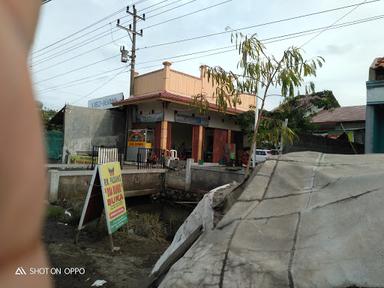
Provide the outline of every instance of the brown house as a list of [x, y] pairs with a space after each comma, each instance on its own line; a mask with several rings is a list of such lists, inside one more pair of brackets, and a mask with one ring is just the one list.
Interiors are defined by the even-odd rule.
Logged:
[[[128, 129], [148, 129], [154, 132], [152, 141], [154, 148], [169, 149], [176, 149], [184, 158], [193, 157], [195, 161], [204, 160], [208, 162], [218, 162], [222, 160], [229, 143], [239, 151], [243, 146], [243, 136], [235, 116], [249, 110], [250, 106], [255, 106], [256, 97], [249, 95], [241, 95], [241, 103], [235, 107], [228, 107], [225, 113], [219, 112], [214, 95], [215, 88], [204, 75], [205, 66], [201, 66], [200, 78], [173, 70], [170, 62], [164, 62], [162, 69], [139, 75], [135, 77], [134, 95], [113, 105], [126, 110], [129, 117], [127, 123]], [[205, 94], [209, 103], [207, 113], [199, 113], [197, 109], [191, 105], [193, 101], [193, 95]]]
[[366, 105], [362, 105], [360, 106], [353, 106], [341, 107], [328, 110], [323, 110], [314, 116], [312, 118], [311, 122], [317, 126], [316, 133], [314, 134], [325, 136], [329, 138], [337, 139], [339, 137], [343, 134], [346, 134], [351, 142], [355, 142], [360, 144], [364, 144], [365, 134]]

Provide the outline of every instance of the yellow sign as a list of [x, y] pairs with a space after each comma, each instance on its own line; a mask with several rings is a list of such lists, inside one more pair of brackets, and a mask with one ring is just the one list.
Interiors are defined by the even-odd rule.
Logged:
[[80, 155], [71, 155], [70, 158], [70, 163], [73, 164], [91, 164], [92, 162], [92, 156]]
[[128, 146], [131, 147], [145, 147], [146, 142], [141, 142], [143, 141], [138, 142], [132, 141], [128, 141]]
[[126, 210], [125, 198], [123, 186], [122, 179], [121, 171], [119, 162], [113, 162], [109, 163], [98, 165], [99, 173], [103, 196], [106, 217], [109, 234], [111, 234], [121, 227], [122, 225], [126, 224], [128, 220]]
[[128, 143], [128, 147], [132, 147], [147, 148], [152, 148], [152, 144], [150, 143], [145, 142], [141, 142], [129, 141]]

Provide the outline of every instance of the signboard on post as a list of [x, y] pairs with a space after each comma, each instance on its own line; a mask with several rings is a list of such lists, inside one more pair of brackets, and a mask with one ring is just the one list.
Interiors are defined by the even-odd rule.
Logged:
[[[101, 217], [104, 208], [109, 236], [128, 222], [128, 216], [127, 218], [125, 199], [120, 166], [120, 162], [111, 162], [109, 163], [101, 164], [96, 166], [94, 172], [86, 198], [83, 209], [78, 228], [78, 232], [76, 236], [76, 241], [77, 243], [79, 233], [88, 223]], [[111, 246], [113, 251], [113, 246], [112, 237], [111, 238]]]
[[118, 162], [105, 163], [107, 164], [98, 165], [102, 191], [103, 192], [103, 196], [105, 211], [109, 235], [113, 233], [122, 226], [127, 223], [128, 220], [126, 210], [125, 198], [120, 167], [120, 163]]

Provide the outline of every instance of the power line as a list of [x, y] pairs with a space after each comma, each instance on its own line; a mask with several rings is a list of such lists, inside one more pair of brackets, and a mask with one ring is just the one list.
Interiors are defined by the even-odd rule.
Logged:
[[101, 85], [96, 88], [84, 96], [83, 96], [79, 98], [73, 102], [71, 103], [74, 104], [82, 100], [87, 98], [97, 91], [105, 86], [112, 81], [118, 76], [124, 72], [126, 71], [120, 71], [114, 75], [109, 79]]
[[[264, 42], [265, 44], [269, 44], [273, 43], [301, 37], [313, 34], [326, 28], [326, 26], [305, 30], [297, 32], [280, 35], [262, 39], [260, 41]], [[138, 66], [141, 65], [154, 62], [173, 59], [205, 53], [230, 48], [232, 52], [236, 45], [230, 45], [232, 46], [227, 46], [210, 49], [183, 54], [178, 55], [174, 56], [161, 58], [143, 62], [137, 64]], [[332, 30], [351, 26], [363, 23], [380, 20], [384, 18], [384, 14], [380, 15], [358, 19], [353, 21], [346, 22], [335, 25], [331, 28]], [[160, 65], [151, 65], [153, 66], [140, 67], [140, 69], [145, 69], [154, 67], [158, 67]], [[226, 53], [230, 51], [229, 49], [228, 51], [220, 52], [213, 54], [216, 55], [222, 53]], [[199, 58], [206, 57], [207, 55], [202, 56], [197, 57]], [[74, 69], [79, 70], [85, 66]], [[61, 74], [67, 74], [72, 71], [65, 73]], [[69, 83], [64, 83], [63, 86]], [[93, 76], [98, 76], [97, 74]], [[181, 61], [177, 61], [176, 63]]]
[[[80, 48], [96, 41], [111, 33], [111, 31], [105, 31], [107, 32], [102, 32], [95, 35], [81, 42], [66, 48], [50, 55], [45, 58], [37, 60], [37, 62], [33, 63], [32, 66], [35, 66], [48, 61], [55, 58], [68, 53], [76, 49]], [[176, 7], [179, 8], [189, 4], [193, 2], [198, 0], [193, 0], [186, 3], [180, 5]], [[82, 35], [62, 45], [65, 45], [81, 38], [85, 36], [83, 35]], [[105, 25], [91, 31], [90, 33], [99, 30], [104, 27], [110, 24], [110, 23]], [[151, 18], [167, 12], [171, 10], [172, 9], [167, 10], [150, 17]], [[106, 46], [113, 42], [109, 42], [96, 48], [97, 49]], [[124, 38], [126, 38], [126, 36], [124, 36], [117, 39], [115, 39], [115, 41], [120, 40]], [[150, 13], [157, 10], [158, 9], [152, 9], [154, 10], [147, 12]], [[61, 47], [57, 47], [57, 48], [49, 50], [51, 51], [55, 50]], [[170, 4], [173, 4], [180, 1], [175, 1]], [[42, 54], [35, 57], [40, 57], [45, 54]], [[72, 57], [72, 59], [73, 59], [78, 57]], [[88, 51], [91, 51], [95, 49], [92, 49]], [[128, 23], [129, 22], [125, 22], [124, 24]], [[121, 19], [126, 17], [126, 16], [121, 18]], [[68, 61], [63, 61], [66, 62]]]
[[[311, 29], [305, 30], [298, 32], [291, 33], [262, 39], [259, 40], [265, 44], [269, 44], [274, 43], [305, 36], [310, 35], [322, 30], [329, 26], [324, 26], [326, 27], [322, 27]], [[351, 26], [363, 23], [384, 19], [384, 14], [375, 16], [364, 18], [348, 22], [341, 23], [330, 28], [328, 28], [332, 30]], [[224, 51], [197, 57], [195, 58], [200, 58], [212, 55], [215, 55], [232, 51], [236, 48], [236, 45], [232, 45], [230, 46], [220, 47], [207, 50], [203, 51], [199, 51], [167, 58], [157, 59], [158, 61], [182, 57], [183, 56], [188, 56], [192, 55], [199, 54], [210, 51], [220, 50], [228, 48], [232, 48], [232, 49]], [[151, 65], [153, 66], [139, 67], [142, 69], [146, 69], [154, 67], [158, 67], [160, 65]], [[140, 63], [141, 64], [155, 62], [156, 60], [148, 61]], [[174, 63], [182, 62], [186, 60], [181, 60], [179, 61], [175, 61]], [[189, 59], [195, 59], [194, 57]]]
[[77, 71], [82, 70], [89, 67], [93, 66], [102, 62], [104, 62], [112, 59], [118, 57], [116, 56], [120, 56], [120, 54], [118, 54], [95, 62], [77, 68], [69, 71], [58, 74], [45, 79], [39, 81], [33, 84], [37, 84], [41, 83], [67, 75]]
[[[258, 27], [284, 22], [316, 15], [327, 13], [352, 7], [357, 7], [366, 4], [377, 2], [382, 0], [375, 0], [371, 1], [365, 1], [360, 3], [349, 5], [339, 7], [311, 13], [306, 14], [268, 22], [239, 28], [234, 30], [245, 30]], [[221, 32], [202, 35], [190, 38], [182, 39], [163, 43], [155, 44], [148, 46], [143, 47], [137, 49], [146, 49], [151, 48], [173, 44], [179, 43], [201, 39], [218, 35], [229, 33], [231, 31], [225, 31]], [[37, 65], [67, 53], [71, 51], [86, 45], [99, 39], [111, 33], [110, 31], [105, 33], [97, 34], [102, 36], [97, 38], [91, 41], [87, 42], [83, 45], [79, 45], [71, 46], [70, 48], [49, 56], [47, 58], [43, 59], [33, 65]], [[109, 42], [102, 45], [87, 51], [89, 52], [106, 46], [112, 42]], [[117, 39], [114, 41], [120, 40], [127, 37], [125, 35]], [[76, 55], [75, 57], [71, 57], [68, 61], [77, 58]], [[66, 60], [61, 63], [67, 62]], [[85, 52], [81, 55], [86, 54]]]
[[[232, 46], [227, 46], [209, 49], [205, 50], [182, 54], [170, 57], [155, 59], [139, 63], [138, 62], [138, 66], [144, 64], [166, 60], [175, 59], [210, 52], [226, 49], [228, 50], [218, 52], [206, 55], [185, 59], [173, 62], [175, 63], [182, 62], [195, 59], [200, 58], [216, 55], [233, 51], [236, 45], [230, 45]], [[320, 27], [282, 35], [266, 38], [260, 40], [265, 44], [269, 44], [297, 38], [313, 34], [324, 29], [326, 27]], [[341, 23], [332, 27], [332, 30], [351, 26], [363, 23], [384, 19], [384, 14], [380, 15], [369, 17], [347, 22]], [[112, 70], [100, 73], [90, 76], [69, 82], [57, 86], [57, 87], [77, 82], [86, 79], [117, 70], [121, 68], [116, 68]], [[158, 67], [159, 65], [155, 65], [140, 67], [140, 69], [148, 69], [154, 67]]]
[[[152, 18], [163, 14], [187, 5], [191, 3], [198, 1], [196, 0], [192, 0], [187, 2], [171, 8], [167, 10], [163, 11], [149, 17], [147, 17], [147, 19], [151, 19]], [[169, 6], [178, 2], [180, 2], [180, 0], [178, 0], [163, 6], [156, 10], [160, 10], [162, 8]], [[144, 29], [146, 29], [145, 27]]]
[[126, 67], [121, 67], [121, 66], [116, 68], [98, 73], [88, 76], [78, 79], [73, 80], [65, 83], [53, 86], [47, 87], [41, 90], [38, 91], [41, 92], [39, 93], [48, 91], [55, 90], [59, 88], [65, 88], [83, 84], [84, 83], [95, 81], [96, 79], [105, 78], [105, 75], [110, 73], [112, 72], [119, 71], [123, 69], [126, 69]]
[[[170, 0], [164, 0], [162, 1], [157, 3], [149, 6], [142, 9], [137, 10], [140, 12], [142, 12], [148, 10], [148, 9], [159, 5], [165, 2], [167, 2]], [[157, 8], [150, 11], [151, 12], [156, 11], [171, 5], [181, 1], [183, 0], [177, 0], [172, 2]]]
[[[358, 6], [359, 5], [368, 4], [380, 1], [382, 0], [371, 0], [373, 1], [363, 2], [356, 4], [348, 5], [330, 9], [320, 11], [287, 18], [271, 21], [254, 25], [238, 28], [233, 30], [237, 31], [241, 31], [270, 25], [299, 19], [322, 14], [327, 13]], [[230, 33], [233, 31], [223, 31], [219, 32], [201, 35], [199, 36], [182, 39], [166, 42], [154, 44], [138, 48], [140, 50], [158, 47], [186, 42], [215, 36]]]
[[164, 24], [169, 22], [183, 18], [200, 12], [216, 7], [227, 3], [233, 1], [231, 0], [225, 0], [227, 1], [223, 1], [214, 5], [209, 6], [192, 12], [166, 20], [149, 26], [143, 28], [143, 29], [147, 29]]
[[[89, 25], [65, 37], [45, 47], [31, 53], [32, 55], [41, 51], [46, 50], [46, 49], [55, 45], [62, 42], [63, 41], [86, 30], [91, 27], [102, 22], [107, 19], [112, 17], [124, 11], [127, 8], [123, 7], [125, 8], [120, 9], [112, 14], [101, 19], [92, 24]], [[168, 1], [169, 0], [164, 0], [160, 2], [152, 5], [143, 9], [144, 10], [157, 5], [164, 2]], [[138, 1], [134, 4], [138, 4], [143, 3], [148, 1], [149, 0], [144, 0], [142, 1]], [[53, 0], [42, 0], [42, 4], [45, 4]], [[107, 25], [103, 25], [105, 26], [99, 27], [99, 29], [104, 27]], [[91, 33], [93, 32], [88, 32]]]
[[[124, 8], [120, 9], [105, 17], [73, 33], [67, 36], [48, 45], [38, 50], [32, 52], [32, 55], [36, 53], [38, 53], [47, 49], [70, 38], [102, 22], [124, 11], [125, 10], [125, 6]], [[52, 0], [48, 0], [50, 1]]]
[[[83, 35], [81, 35], [66, 42], [57, 47], [53, 47], [47, 51], [39, 55], [34, 56], [33, 59], [34, 60], [37, 58], [44, 56], [44, 54], [50, 53], [51, 52], [57, 49], [67, 45], [78, 40], [84, 38], [82, 37], [88, 36], [93, 33], [111, 24], [111, 22], [96, 28], [90, 31]], [[105, 33], [106, 32], [102, 32], [101, 34], [94, 35], [93, 37], [100, 35]], [[42, 59], [38, 60], [36, 61], [38, 62]], [[62, 50], [60, 51], [64, 51], [66, 50]], [[76, 43], [75, 47], [77, 45]], [[88, 38], [91, 39], [93, 38]]]
[[[124, 11], [125, 11], [126, 7], [125, 7], [116, 11], [109, 15], [104, 17], [97, 21], [65, 37], [38, 50], [34, 51], [31, 53], [32, 55], [38, 53], [58, 44], [74, 36], [79, 34], [84, 31], [106, 20], [115, 16]], [[81, 36], [62, 45], [64, 45], [70, 43], [98, 30], [105, 27], [109, 25], [111, 23], [108, 23], [93, 30], [84, 35]], [[148, 9], [159, 5], [165, 2], [170, 1], [168, 0], [164, 0], [157, 3], [151, 5], [139, 11], [144, 11]], [[167, 6], [181, 1], [182, 0], [178, 0], [171, 3], [148, 12], [149, 13], [156, 11]], [[128, 17], [128, 15], [123, 17], [122, 18]], [[50, 1], [52, 0], [49, 0], [46, 2]]]
[[227, 46], [216, 48], [209, 49], [195, 52], [188, 53], [177, 55], [176, 56], [160, 58], [143, 62], [138, 63], [137, 65], [147, 64], [150, 63], [163, 61], [167, 60], [180, 58], [193, 55], [200, 54], [224, 49], [233, 48], [236, 46], [234, 45], [230, 45], [228, 46]]
[[319, 32], [319, 33], [315, 35], [300, 46], [300, 48], [301, 48], [309, 43], [326, 31], [335, 25], [350, 14], [357, 9], [362, 5], [367, 3], [367, 0], [365, 0], [365, 1], [359, 4], [353, 8], [341, 17], [339, 18], [330, 25], [323, 30]]

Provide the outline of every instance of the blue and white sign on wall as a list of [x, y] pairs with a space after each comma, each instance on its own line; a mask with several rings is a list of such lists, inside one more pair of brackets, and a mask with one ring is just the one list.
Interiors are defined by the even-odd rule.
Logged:
[[122, 93], [117, 93], [119, 94], [115, 94], [99, 98], [92, 99], [88, 101], [88, 106], [89, 108], [102, 109], [106, 109], [111, 108], [113, 107], [112, 103], [123, 100], [124, 98], [124, 94]]

